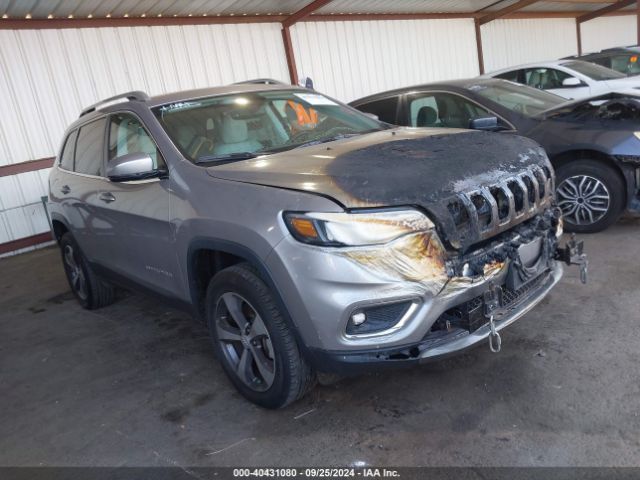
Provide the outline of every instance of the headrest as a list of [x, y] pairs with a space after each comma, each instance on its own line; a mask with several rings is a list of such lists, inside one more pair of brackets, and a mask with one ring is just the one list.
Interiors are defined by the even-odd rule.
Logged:
[[243, 120], [236, 120], [229, 116], [225, 116], [223, 119], [222, 130], [222, 141], [226, 144], [231, 144], [245, 142], [248, 138], [248, 129], [247, 122]]
[[197, 135], [197, 131], [195, 127], [188, 125], [183, 125], [177, 128], [177, 139], [179, 144], [184, 148], [188, 148], [190, 144]]
[[427, 106], [422, 106], [418, 112], [417, 119], [417, 126], [428, 126], [433, 125], [437, 122], [438, 118], [437, 112], [434, 108]]

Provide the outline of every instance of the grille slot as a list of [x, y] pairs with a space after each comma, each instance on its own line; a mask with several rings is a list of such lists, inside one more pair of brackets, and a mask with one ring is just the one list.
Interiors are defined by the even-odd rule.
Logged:
[[496, 202], [498, 209], [498, 217], [500, 220], [504, 220], [508, 218], [510, 209], [509, 200], [506, 194], [501, 187], [491, 187], [490, 191]]
[[524, 184], [527, 191], [527, 197], [530, 208], [534, 206], [536, 201], [536, 190], [533, 181], [529, 175], [523, 175], [522, 180]]
[[523, 211], [524, 207], [524, 190], [520, 187], [519, 183], [515, 181], [510, 181], [506, 184], [513, 195], [514, 199], [515, 210], [519, 213]]
[[546, 179], [542, 170], [537, 170], [537, 168], [534, 172], [535, 177], [538, 182], [539, 193], [539, 197], [540, 199], [544, 198], [546, 191]]
[[472, 203], [475, 208], [477, 212], [478, 218], [478, 223], [481, 229], [485, 229], [491, 224], [492, 216], [492, 211], [491, 206], [489, 202], [483, 195], [479, 194], [474, 194], [471, 198]]
[[469, 212], [464, 205], [460, 200], [454, 200], [448, 204], [448, 209], [453, 218], [457, 228], [460, 228], [467, 225], [470, 220], [469, 216]]

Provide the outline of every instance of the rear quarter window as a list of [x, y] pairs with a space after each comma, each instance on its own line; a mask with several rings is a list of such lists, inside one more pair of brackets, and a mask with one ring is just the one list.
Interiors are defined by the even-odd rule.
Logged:
[[514, 71], [505, 72], [495, 76], [495, 78], [498, 78], [518, 83], [521, 83], [519, 74], [522, 70], [512, 70]]
[[62, 153], [60, 159], [60, 167], [65, 170], [72, 171], [74, 170], [74, 159], [75, 145], [77, 137], [78, 132], [79, 131], [75, 130], [68, 135], [63, 147]]
[[103, 160], [106, 119], [104, 118], [85, 125], [79, 129], [75, 152], [75, 172], [95, 176], [103, 176]]
[[356, 107], [360, 111], [373, 114], [377, 116], [379, 120], [392, 124], [397, 123], [397, 112], [399, 100], [399, 97], [388, 97], [388, 98], [361, 104]]

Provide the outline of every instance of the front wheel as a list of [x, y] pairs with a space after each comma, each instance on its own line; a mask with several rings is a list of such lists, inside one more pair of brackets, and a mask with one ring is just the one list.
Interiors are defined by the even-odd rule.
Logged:
[[228, 268], [215, 275], [207, 288], [207, 322], [216, 353], [226, 373], [236, 388], [249, 400], [265, 408], [281, 408], [302, 397], [315, 384], [316, 376], [300, 352], [295, 338], [278, 307], [271, 291], [249, 264], [240, 264]]
[[601, 231], [613, 224], [619, 217], [624, 207], [625, 199], [625, 189], [623, 181], [619, 174], [609, 167], [595, 160], [576, 160], [557, 168], [557, 186], [556, 190], [558, 205], [562, 209], [565, 229], [570, 232], [585, 233], [593, 233]]
[[65, 272], [68, 282], [75, 297], [82, 306], [87, 309], [96, 309], [113, 303], [115, 295], [114, 288], [105, 282], [95, 274], [86, 260], [79, 247], [70, 233], [65, 233], [61, 238], [59, 243], [61, 251], [63, 264]]

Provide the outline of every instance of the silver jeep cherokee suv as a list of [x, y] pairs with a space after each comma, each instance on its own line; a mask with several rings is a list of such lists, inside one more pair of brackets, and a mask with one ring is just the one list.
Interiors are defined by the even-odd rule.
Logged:
[[554, 175], [544, 151], [530, 139], [479, 131], [394, 128], [314, 91], [279, 85], [236, 85], [151, 97], [141, 92], [131, 92], [88, 107], [67, 131], [50, 179], [50, 216], [68, 280], [78, 301], [89, 310], [112, 302], [115, 284], [140, 287], [181, 305], [208, 323], [216, 353], [231, 381], [246, 398], [264, 407], [279, 408], [301, 397], [313, 385], [318, 371], [345, 373], [391, 365], [412, 365], [459, 351], [489, 338], [492, 350], [500, 350], [499, 331], [538, 304], [563, 275], [560, 261], [579, 261], [580, 244], [557, 248], [562, 219], [553, 199]]

